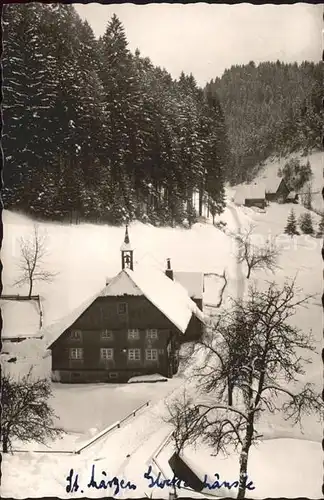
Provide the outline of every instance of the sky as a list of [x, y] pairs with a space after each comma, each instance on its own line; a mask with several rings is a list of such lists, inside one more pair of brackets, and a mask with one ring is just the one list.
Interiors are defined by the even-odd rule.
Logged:
[[115, 12], [123, 24], [129, 44], [129, 48], [133, 53], [137, 47], [143, 56], [149, 57], [155, 65], [166, 68], [174, 78], [178, 78], [182, 70], [187, 74], [192, 73], [200, 86], [208, 81], [223, 74], [224, 70], [235, 64], [243, 64], [253, 60], [257, 63], [267, 61], [301, 62], [305, 60], [320, 61], [322, 46], [322, 19], [323, 5], [315, 5], [302, 3], [291, 5], [262, 5], [240, 4], [233, 5], [200, 3], [196, 4], [178, 4], [154, 3], [146, 5], [125, 4], [105, 5], [94, 3], [86, 5], [74, 4], [81, 18], [87, 19], [97, 37], [103, 34], [111, 17]]

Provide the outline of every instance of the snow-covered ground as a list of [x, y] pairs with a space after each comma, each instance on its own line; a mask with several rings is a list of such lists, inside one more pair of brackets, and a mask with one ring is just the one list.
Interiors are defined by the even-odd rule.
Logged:
[[[59, 273], [52, 284], [38, 283], [33, 290], [43, 296], [44, 325], [49, 324], [68, 313], [105, 286], [107, 277], [115, 276], [120, 271], [120, 246], [124, 238], [124, 227], [113, 227], [105, 225], [83, 224], [72, 226], [50, 223], [39, 223], [40, 231], [47, 232], [48, 258], [44, 261], [48, 269]], [[173, 269], [180, 271], [197, 271], [222, 273], [225, 267], [234, 277], [236, 272], [235, 262], [231, 255], [232, 251], [232, 242], [224, 233], [208, 224], [196, 224], [191, 230], [166, 228], [158, 228], [140, 223], [133, 223], [130, 227], [130, 237], [134, 250], [134, 265], [139, 262], [165, 270], [166, 266], [166, 259], [170, 258]], [[4, 238], [2, 252], [2, 260], [4, 264], [3, 277], [4, 293], [17, 293], [17, 289], [12, 286], [18, 271], [16, 264], [19, 254], [19, 237], [30, 233], [34, 221], [22, 216], [3, 210]], [[221, 218], [226, 221], [231, 228], [236, 229], [236, 222], [230, 210], [226, 210]], [[26, 289], [22, 288], [18, 291], [23, 294]]]
[[[100, 481], [102, 471], [135, 482], [137, 490], [122, 490], [115, 496], [140, 497], [153, 493], [153, 497], [168, 498], [169, 489], [151, 491], [143, 475], [150, 463], [158, 471], [152, 461], [159, 446], [172, 429], [165, 421], [167, 413], [164, 401], [171, 392], [180, 390], [187, 382], [188, 371], [180, 370], [179, 375], [165, 383], [150, 383], [115, 385], [54, 385], [53, 407], [60, 418], [60, 424], [69, 432], [60, 443], [63, 449], [72, 449], [115, 421], [120, 419], [147, 400], [152, 401], [148, 407], [78, 455], [73, 456], [39, 453], [19, 453], [2, 457], [2, 495], [16, 498], [42, 496], [71, 496], [65, 490], [67, 475], [72, 467], [79, 474], [80, 484], [86, 485], [90, 477], [92, 464], [96, 464]], [[297, 216], [306, 210], [299, 205], [284, 205], [272, 204], [262, 213], [230, 203], [220, 218], [228, 224], [224, 233], [209, 224], [196, 224], [191, 230], [151, 227], [136, 222], [130, 226], [130, 237], [135, 249], [135, 259], [164, 269], [166, 258], [171, 258], [173, 268], [180, 271], [192, 270], [207, 273], [205, 302], [217, 304], [223, 280], [214, 275], [226, 271], [228, 286], [224, 295], [225, 306], [229, 295], [243, 294], [248, 289], [243, 270], [235, 262], [235, 245], [227, 231], [236, 231], [254, 222], [256, 243], [261, 243], [270, 237], [281, 247], [280, 268], [274, 273], [257, 272], [252, 275], [260, 287], [273, 278], [279, 286], [288, 278], [296, 277], [296, 283], [306, 293], [317, 294], [307, 308], [301, 308], [293, 319], [294, 323], [304, 330], [312, 329], [320, 350], [322, 339], [322, 311], [320, 297], [322, 286], [320, 249], [322, 240], [303, 236], [288, 238], [283, 233], [289, 211], [293, 206]], [[70, 311], [105, 285], [105, 277], [117, 274], [120, 264], [119, 247], [123, 239], [124, 229], [93, 225], [67, 226], [46, 223], [41, 225], [47, 230], [49, 251], [48, 267], [60, 273], [52, 284], [42, 284], [34, 290], [44, 296], [44, 321], [48, 324]], [[255, 498], [274, 496], [320, 498], [322, 474], [319, 470], [322, 432], [321, 427], [312, 415], [305, 420], [303, 432], [278, 416], [260, 421], [260, 431], [264, 436], [263, 442], [251, 452], [249, 475], [256, 487], [251, 496]], [[42, 358], [45, 351], [42, 341], [31, 340], [16, 344], [6, 344], [3, 359], [4, 366], [16, 375], [25, 372], [32, 363], [38, 375], [49, 375], [50, 357]], [[4, 265], [3, 280], [6, 294], [14, 289], [10, 286], [15, 276], [14, 258], [18, 256], [16, 239], [30, 230], [32, 222], [27, 218], [5, 211], [3, 215], [5, 230], [2, 258]], [[212, 475], [218, 471], [224, 479], [235, 481], [238, 473], [238, 457], [233, 453], [227, 458], [210, 456], [210, 450], [193, 450], [188, 449], [186, 457], [195, 471]], [[322, 387], [322, 366], [319, 354], [314, 354], [312, 364], [308, 366], [305, 380], [314, 382], [319, 391]], [[171, 474], [167, 462], [173, 452], [169, 445], [158, 457], [161, 468]], [[103, 497], [103, 490], [80, 488], [74, 496]], [[8, 364], [4, 358], [17, 355], [17, 362]], [[193, 496], [193, 492], [182, 490], [181, 496]], [[58, 444], [48, 444], [58, 450]]]
[[[322, 454], [321, 443], [313, 441], [283, 438], [272, 438], [263, 441], [257, 446], [252, 448], [249, 459], [249, 480], [253, 481], [255, 489], [246, 494], [246, 498], [285, 498], [294, 497], [319, 498], [322, 484]], [[206, 473], [210, 485], [215, 479], [215, 474], [219, 474], [220, 482], [225, 481], [233, 482], [238, 479], [239, 473], [238, 467], [239, 459], [238, 454], [234, 451], [227, 455], [211, 456], [211, 451], [204, 447], [197, 447], [196, 449], [190, 448], [186, 449], [183, 455], [184, 460], [195, 472], [202, 482]], [[169, 458], [173, 453], [172, 442], [161, 451], [156, 460], [159, 467], [167, 477], [172, 477], [172, 471], [168, 463]], [[202, 490], [201, 494], [208, 499], [208, 494], [221, 497], [236, 497], [237, 489], [229, 490], [223, 487], [219, 490], [210, 491], [206, 488]], [[189, 490], [178, 490], [184, 496], [193, 496]]]

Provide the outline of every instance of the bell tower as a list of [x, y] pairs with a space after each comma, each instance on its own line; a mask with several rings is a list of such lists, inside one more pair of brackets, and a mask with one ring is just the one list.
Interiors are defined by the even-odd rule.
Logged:
[[128, 231], [128, 226], [126, 223], [125, 235], [123, 244], [122, 244], [120, 249], [121, 251], [122, 269], [129, 269], [133, 270], [133, 249], [130, 243], [130, 241]]

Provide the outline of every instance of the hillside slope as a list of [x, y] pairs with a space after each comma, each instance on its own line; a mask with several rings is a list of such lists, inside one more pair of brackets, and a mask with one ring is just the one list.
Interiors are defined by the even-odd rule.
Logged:
[[310, 151], [314, 148], [321, 149], [323, 115], [322, 98], [322, 64], [305, 61], [301, 64], [286, 64], [278, 60], [277, 62], [262, 62], [257, 65], [253, 61], [245, 65], [235, 65], [225, 71], [221, 78], [217, 78], [207, 85], [216, 91], [220, 99], [225, 118], [233, 161], [228, 175], [232, 182], [239, 182], [250, 179], [255, 165], [274, 154], [288, 154], [297, 150]]

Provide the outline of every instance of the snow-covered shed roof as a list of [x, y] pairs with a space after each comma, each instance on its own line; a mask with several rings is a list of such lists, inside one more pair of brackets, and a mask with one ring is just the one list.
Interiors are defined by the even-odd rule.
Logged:
[[255, 184], [251, 185], [243, 185], [238, 188], [235, 193], [234, 200], [235, 203], [240, 204], [244, 204], [245, 200], [248, 199], [254, 199], [252, 200], [261, 199], [265, 199], [265, 188], [264, 184]]
[[148, 268], [146, 265], [143, 269], [138, 265], [136, 270], [124, 269], [116, 276], [101, 290], [93, 296], [84, 301], [79, 307], [63, 318], [48, 327], [44, 328], [43, 333], [47, 348], [51, 346], [67, 328], [69, 328], [81, 315], [98, 297], [136, 295], [143, 295], [158, 309], [184, 334], [193, 314], [202, 322], [205, 321], [203, 313], [191, 299], [187, 290], [179, 283], [170, 279], [162, 272], [154, 268]]
[[174, 271], [173, 274], [174, 279], [182, 285], [188, 292], [190, 297], [196, 299], [203, 299], [204, 283], [204, 277], [203, 273], [197, 272], [184, 272]]
[[0, 304], [3, 324], [2, 331], [2, 336], [3, 340], [34, 338], [40, 337], [40, 308], [38, 300], [32, 299], [25, 300], [0, 298]]

